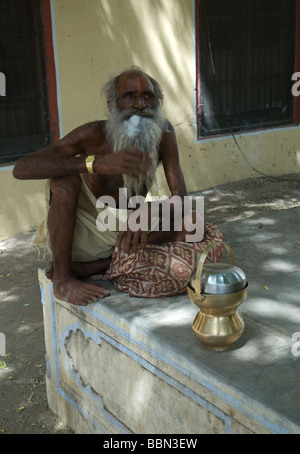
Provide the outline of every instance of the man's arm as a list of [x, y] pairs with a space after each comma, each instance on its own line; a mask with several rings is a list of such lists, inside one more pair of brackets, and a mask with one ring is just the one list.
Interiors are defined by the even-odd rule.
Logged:
[[148, 166], [152, 163], [151, 158], [146, 154], [136, 148], [122, 150], [113, 153], [105, 138], [105, 132], [100, 124], [88, 124], [77, 128], [62, 139], [58, 143], [50, 145], [36, 152], [22, 158], [16, 163], [13, 172], [14, 177], [21, 180], [32, 179], [45, 179], [84, 173], [88, 172], [85, 160], [88, 155], [96, 155], [96, 159], [93, 166], [94, 172], [106, 175], [118, 175], [123, 173], [136, 178], [141, 174], [146, 174]]
[[179, 160], [179, 155], [175, 131], [171, 123], [168, 123], [168, 130], [164, 134], [160, 147], [161, 158], [167, 182], [172, 196], [177, 195], [183, 197], [187, 195], [187, 191], [183, 174]]
[[13, 170], [13, 176], [18, 179], [24, 180], [29, 179], [43, 179], [82, 173], [86, 171], [85, 160], [86, 156], [77, 156], [83, 151], [82, 144], [84, 133], [82, 126], [68, 134], [56, 144], [52, 144], [45, 147], [18, 160]]
[[205, 233], [205, 222], [203, 213], [194, 211], [191, 203], [185, 203], [183, 197], [187, 196], [187, 192], [183, 174], [179, 160], [179, 156], [175, 132], [173, 126], [169, 123], [169, 132], [166, 133], [162, 145], [163, 146], [162, 153], [162, 160], [168, 185], [172, 196], [177, 195], [181, 197], [181, 204], [179, 201], [177, 208], [181, 209], [182, 217], [182, 228], [185, 232], [185, 237], [184, 241], [191, 242], [197, 242], [202, 240]]

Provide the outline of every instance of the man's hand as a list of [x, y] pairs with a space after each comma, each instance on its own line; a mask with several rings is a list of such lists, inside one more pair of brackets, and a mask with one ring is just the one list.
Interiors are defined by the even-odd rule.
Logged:
[[125, 254], [132, 254], [137, 252], [139, 248], [145, 249], [147, 242], [147, 238], [148, 232], [140, 230], [133, 232], [128, 227], [128, 230], [119, 232], [116, 242], [116, 248], [122, 248]]
[[151, 223], [151, 204], [145, 202], [140, 204], [139, 208], [132, 212], [129, 217], [126, 223], [122, 225], [118, 234], [116, 242], [116, 248], [122, 248], [126, 254], [136, 253], [139, 248], [145, 249], [147, 243], [147, 239], [148, 233]]
[[153, 165], [152, 157], [146, 152], [140, 151], [137, 147], [133, 147], [128, 149], [115, 152], [96, 157], [93, 167], [95, 172], [106, 175], [116, 175], [125, 174], [133, 178], [137, 178], [141, 175], [146, 175], [149, 167]]

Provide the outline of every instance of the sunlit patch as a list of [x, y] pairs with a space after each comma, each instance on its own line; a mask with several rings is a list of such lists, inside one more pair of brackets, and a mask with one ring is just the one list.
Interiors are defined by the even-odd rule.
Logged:
[[21, 325], [20, 327], [16, 329], [17, 334], [18, 333], [21, 333], [32, 330], [32, 327], [29, 325]]
[[6, 363], [5, 366], [6, 367], [0, 368], [0, 379], [1, 381], [9, 378], [14, 370], [14, 367], [10, 366], [9, 367]]
[[277, 259], [273, 258], [267, 261], [263, 264], [263, 268], [264, 268], [269, 271], [279, 271], [284, 273], [288, 273], [298, 271], [300, 270], [300, 268], [299, 264], [295, 264], [286, 260]]
[[0, 303], [5, 302], [15, 302], [19, 301], [19, 295], [15, 294], [12, 293], [12, 294], [8, 291], [1, 291], [0, 294]]
[[269, 218], [261, 217], [253, 220], [249, 220], [246, 222], [250, 225], [252, 224], [255, 225], [257, 224], [262, 225], [271, 225], [276, 224], [276, 220]]

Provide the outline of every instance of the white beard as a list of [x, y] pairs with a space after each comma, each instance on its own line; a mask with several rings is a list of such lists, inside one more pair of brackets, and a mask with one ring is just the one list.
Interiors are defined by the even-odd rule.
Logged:
[[106, 134], [108, 139], [112, 145], [114, 151], [116, 151], [137, 146], [138, 150], [150, 153], [154, 165], [149, 167], [146, 175], [140, 175], [138, 179], [130, 177], [127, 175], [123, 174], [124, 186], [127, 190], [128, 199], [134, 195], [142, 195], [146, 189], [147, 193], [155, 182], [156, 171], [158, 164], [158, 151], [163, 132], [166, 130], [166, 121], [161, 112], [160, 108], [154, 109], [146, 109], [141, 113], [136, 110], [119, 111], [116, 107], [113, 106], [110, 117], [107, 122], [106, 127]]

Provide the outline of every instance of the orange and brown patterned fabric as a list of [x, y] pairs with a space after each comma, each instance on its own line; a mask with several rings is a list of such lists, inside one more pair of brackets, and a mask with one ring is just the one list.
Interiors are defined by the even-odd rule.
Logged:
[[178, 242], [168, 243], [161, 245], [147, 245], [144, 250], [140, 250], [135, 254], [126, 256], [121, 249], [114, 253], [112, 262], [109, 268], [103, 277], [105, 279], [114, 279], [114, 285], [117, 291], [126, 292], [133, 296], [140, 297], [163, 297], [181, 294], [186, 292], [186, 287], [192, 273], [196, 268], [203, 250], [210, 244], [214, 242], [221, 243], [213, 247], [207, 256], [206, 262], [217, 262], [221, 260], [223, 249], [222, 243], [224, 239], [222, 234], [218, 227], [214, 224], [207, 224], [205, 236], [201, 242], [195, 243]]

